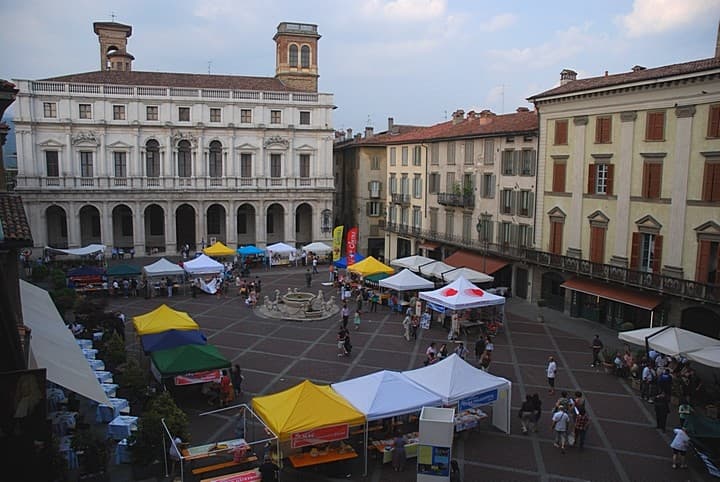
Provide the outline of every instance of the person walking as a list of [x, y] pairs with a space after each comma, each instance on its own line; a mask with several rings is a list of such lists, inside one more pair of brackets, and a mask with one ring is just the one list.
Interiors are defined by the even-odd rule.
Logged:
[[312, 273], [311, 273], [309, 268], [307, 269], [306, 270], [305, 275], [306, 287], [311, 287], [312, 277]]
[[474, 347], [475, 356], [478, 363], [479, 363], [485, 350], [485, 338], [484, 336], [480, 336], [477, 340]]
[[567, 410], [565, 405], [561, 405], [557, 411], [552, 415], [552, 425], [555, 435], [555, 439], [554, 446], [560, 449], [563, 454], [565, 453], [565, 449], [567, 442], [567, 432], [570, 420], [566, 410]]
[[347, 327], [349, 319], [349, 309], [345, 300], [343, 304], [341, 311], [342, 323], [342, 327], [343, 329], [347, 329]]
[[244, 379], [240, 368], [238, 364], [235, 364], [231, 370], [230, 374], [232, 383], [235, 393], [236, 398], [239, 398], [242, 394], [242, 382]]
[[656, 428], [660, 430], [664, 433], [666, 432], [666, 428], [667, 420], [670, 409], [669, 404], [669, 400], [665, 392], [661, 391], [654, 397], [654, 405], [656, 417]]
[[592, 355], [593, 355], [591, 367], [599, 367], [601, 364], [599, 356], [601, 351], [604, 346], [597, 333], [591, 343]]
[[319, 274], [318, 267], [317, 269], [318, 263], [317, 256], [313, 255], [312, 264], [312, 273], [315, 274]]
[[393, 442], [392, 462], [393, 470], [397, 472], [401, 472], [404, 468], [406, 460], [405, 439], [398, 433], [396, 433]]
[[418, 329], [420, 325], [420, 321], [418, 317], [417, 316], [413, 316], [411, 317], [410, 330], [410, 336], [412, 340], [416, 340], [417, 339], [417, 335]]
[[538, 432], [538, 425], [541, 417], [542, 411], [542, 402], [540, 398], [538, 393], [534, 393], [531, 398], [533, 409], [533, 424], [532, 428], [534, 432]]
[[678, 413], [680, 420], [681, 427], [686, 427], [688, 417], [693, 411], [692, 407], [689, 402], [687, 398], [683, 398], [680, 402], [678, 408]]
[[460, 342], [456, 348], [455, 347], [454, 353], [464, 360], [466, 357], [468, 353], [468, 351], [465, 347], [463, 342]]
[[577, 411], [575, 419], [574, 426], [575, 446], [582, 450], [584, 446], [586, 434], [589, 427], [589, 417], [584, 406], [576, 407]]
[[356, 308], [359, 313], [362, 309], [363, 303], [363, 292], [361, 289], [356, 297]]
[[412, 322], [410, 316], [405, 316], [405, 317], [402, 323], [403, 329], [404, 339], [405, 337], [406, 341], [410, 341], [410, 327]]
[[527, 395], [525, 400], [522, 405], [519, 412], [519, 417], [521, 421], [521, 429], [523, 434], [527, 436], [532, 425], [534, 425], [534, 406], [532, 396]]
[[546, 370], [547, 379], [549, 387], [549, 394], [552, 395], [555, 393], [555, 382], [557, 370], [557, 365], [555, 361], [553, 356], [548, 356], [548, 364]]
[[690, 439], [684, 427], [673, 429], [674, 437], [670, 444], [673, 453], [672, 460], [672, 468], [676, 469], [679, 467], [684, 469], [687, 468], [686, 461], [686, 453], [689, 447]]
[[338, 357], [348, 356], [349, 354], [345, 346], [346, 340], [349, 335], [345, 328], [341, 328], [338, 333], [337, 338]]
[[359, 309], [355, 311], [354, 318], [354, 328], [356, 331], [359, 330], [361, 322], [360, 310]]
[[646, 401], [652, 403], [651, 394], [651, 389], [653, 384], [655, 380], [655, 373], [651, 366], [650, 366], [649, 362], [643, 362], [643, 368], [641, 374], [641, 398]]

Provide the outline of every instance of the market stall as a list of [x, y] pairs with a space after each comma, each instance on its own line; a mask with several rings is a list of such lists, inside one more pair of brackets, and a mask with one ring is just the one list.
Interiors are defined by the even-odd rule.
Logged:
[[66, 275], [68, 287], [75, 289], [76, 292], [85, 294], [98, 293], [106, 294], [108, 289], [106, 272], [103, 268], [92, 266], [82, 266], [77, 268], [69, 270]]
[[212, 246], [207, 247], [202, 250], [205, 255], [213, 257], [234, 256], [236, 253], [236, 251], [228, 247], [220, 241], [218, 241], [211, 245]]
[[82, 257], [85, 256], [95, 256], [99, 254], [104, 255], [105, 249], [106, 251], [106, 246], [101, 244], [91, 244], [84, 247], [69, 249], [54, 248], [49, 246], [45, 247], [45, 251], [52, 254], [56, 254], [76, 256]]
[[153, 374], [158, 380], [193, 373], [217, 370], [225, 368], [230, 368], [231, 364], [229, 360], [219, 352], [216, 346], [209, 344], [202, 345], [188, 344], [169, 349], [156, 351], [151, 354], [151, 370]]
[[[342, 257], [336, 261], [332, 262], [336, 268], [345, 269], [348, 267], [347, 261], [347, 257]], [[354, 258], [356, 263], [365, 259], [365, 256], [359, 253], [355, 253]]]
[[296, 248], [280, 242], [267, 246], [266, 250], [267, 250], [270, 260], [271, 266], [282, 265], [286, 265], [290, 263], [291, 257], [294, 261], [294, 257], [296, 254]]
[[510, 434], [511, 394], [511, 381], [492, 375], [474, 367], [454, 353], [448, 357], [431, 365], [418, 369], [401, 372], [408, 378], [429, 391], [440, 396], [445, 405], [457, 405], [455, 425], [457, 431], [465, 430], [477, 426], [480, 421], [488, 416], [479, 407], [492, 405], [492, 424], [506, 433]]
[[449, 271], [443, 272], [441, 274], [441, 279], [446, 282], [450, 282], [462, 277], [474, 283], [492, 283], [494, 279], [493, 277], [481, 272], [465, 267], [453, 268]]
[[427, 290], [433, 289], [435, 287], [435, 283], [415, 274], [411, 270], [406, 268], [394, 275], [379, 281], [379, 287], [390, 289], [401, 292], [402, 291]]
[[133, 317], [133, 324], [138, 335], [142, 336], [151, 334], [160, 333], [170, 330], [199, 330], [198, 324], [185, 312], [175, 310], [164, 304], [154, 310], [145, 314]]
[[121, 264], [110, 267], [107, 271], [107, 275], [109, 278], [120, 277], [132, 277], [139, 276], [142, 272], [141, 268], [133, 265], [125, 264]]
[[203, 333], [199, 330], [183, 330], [171, 329], [160, 333], [148, 334], [140, 337], [144, 353], [150, 353], [155, 351], [173, 348], [184, 345], [191, 344], [203, 345], [207, 343], [207, 339]]
[[417, 255], [402, 258], [398, 258], [390, 262], [391, 266], [408, 269], [414, 272], [418, 272], [420, 266], [427, 265], [435, 261], [433, 259], [423, 256]]
[[188, 275], [195, 277], [195, 276], [210, 275], [218, 275], [224, 273], [225, 268], [223, 264], [215, 260], [204, 254], [203, 254], [189, 261], [184, 262], [183, 267], [184, 271], [188, 273]]
[[[148, 280], [146, 287], [146, 296], [148, 296], [155, 291], [158, 295], [161, 288], [161, 283], [156, 279], [160, 278], [164, 278], [174, 284], [178, 281], [178, 278], [184, 277], [185, 272], [182, 267], [163, 258], [149, 265], [144, 266], [142, 269], [143, 273]], [[150, 280], [157, 280], [154, 284]]]
[[632, 344], [642, 346], [653, 349], [666, 355], [675, 356], [682, 355], [705, 348], [720, 346], [720, 341], [688, 330], [671, 326], [646, 328], [621, 332], [617, 335], [619, 339]]
[[332, 247], [325, 244], [321, 242], [314, 242], [309, 244], [302, 247], [301, 250], [307, 253], [314, 253], [320, 255], [325, 255], [332, 252]]
[[391, 267], [386, 265], [372, 256], [369, 256], [359, 261], [357, 259], [357, 254], [356, 257], [356, 262], [346, 268], [348, 271], [360, 274], [361, 276], [365, 276], [380, 273], [394, 274], [395, 270]]

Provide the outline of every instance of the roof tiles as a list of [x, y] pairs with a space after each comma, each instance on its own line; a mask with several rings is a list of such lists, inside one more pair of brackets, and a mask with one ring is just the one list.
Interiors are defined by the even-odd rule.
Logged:
[[22, 200], [19, 195], [1, 192], [0, 195], [0, 222], [2, 225], [2, 236], [0, 236], [0, 245], [9, 243], [13, 243], [25, 246], [32, 244], [32, 234], [25, 213]]

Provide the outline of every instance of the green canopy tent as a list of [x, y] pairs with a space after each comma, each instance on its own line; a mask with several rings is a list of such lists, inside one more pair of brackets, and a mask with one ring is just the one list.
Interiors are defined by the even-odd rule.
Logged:
[[386, 273], [377, 273], [375, 274], [369, 275], [364, 277], [365, 284], [369, 285], [375, 288], [379, 288], [379, 281], [386, 278], [390, 275]]
[[125, 264], [121, 264], [112, 267], [108, 269], [106, 273], [108, 277], [118, 277], [139, 276], [141, 273], [141, 268], [131, 265]]
[[160, 377], [164, 378], [191, 373], [227, 368], [231, 366], [230, 361], [221, 354], [215, 345], [208, 344], [206, 345], [184, 345], [169, 349], [156, 351], [151, 354], [151, 358], [155, 369], [159, 372]]

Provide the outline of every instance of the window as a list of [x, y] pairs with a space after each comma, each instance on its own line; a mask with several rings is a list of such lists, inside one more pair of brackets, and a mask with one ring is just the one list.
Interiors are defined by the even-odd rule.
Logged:
[[123, 178], [127, 177], [127, 169], [126, 152], [118, 151], [113, 151], [114, 169], [114, 176], [117, 178]]
[[661, 111], [659, 112], [648, 112], [646, 116], [646, 127], [645, 140], [650, 141], [663, 141], [664, 137], [665, 111]]
[[402, 195], [408, 195], [410, 194], [410, 190], [409, 179], [407, 175], [403, 174], [401, 178], [401, 187], [400, 185]]
[[159, 120], [159, 107], [157, 106], [147, 106], [146, 109], [146, 120], [149, 121], [155, 121]]
[[481, 197], [486, 198], [495, 198], [495, 175], [488, 173], [483, 173], [481, 181]]
[[146, 162], [146, 177], [160, 177], [160, 161], [159, 144], [157, 140], [152, 139], [147, 141], [146, 146], [145, 158]]
[[563, 231], [564, 227], [564, 223], [558, 220], [551, 219], [550, 224], [550, 235], [548, 252], [559, 255], [562, 253]]
[[519, 174], [522, 176], [535, 176], [535, 165], [536, 151], [531, 149], [526, 149], [521, 151], [520, 152], [520, 159]]
[[661, 197], [662, 175], [663, 164], [660, 162], [645, 161], [643, 167], [642, 190], [642, 197], [649, 199], [658, 199]]
[[81, 151], [80, 153], [81, 173], [81, 177], [93, 177], [93, 152], [89, 151]]
[[421, 163], [422, 147], [420, 146], [416, 146], [414, 147], [413, 160], [413, 165], [416, 166], [420, 166], [423, 164]]
[[248, 178], [252, 177], [252, 155], [249, 153], [241, 153], [240, 158], [240, 176], [243, 178]]
[[241, 123], [252, 123], [252, 110], [250, 109], [241, 109]]
[[456, 189], [455, 182], [455, 173], [453, 172], [450, 172], [446, 173], [446, 188], [445, 192], [450, 193], [454, 193]]
[[45, 151], [46, 169], [46, 173], [47, 177], [59, 177], [59, 155], [58, 151]]
[[401, 223], [402, 225], [407, 227], [409, 223], [409, 209], [406, 207], [402, 207], [401, 210]]
[[422, 197], [422, 178], [420, 174], [415, 174], [413, 180], [413, 197], [417, 199], [423, 198]]
[[379, 156], [375, 155], [374, 154], [371, 158], [371, 170], [380, 170], [380, 161]]
[[382, 189], [381, 184], [383, 184], [379, 181], [375, 180], [374, 181], [370, 181], [368, 184], [369, 196], [371, 198], [379, 198]]
[[613, 191], [613, 164], [604, 163], [589, 164], [588, 189], [588, 194], [608, 195], [612, 195]]
[[126, 113], [125, 106], [123, 105], [113, 105], [113, 120], [125, 120], [126, 118]]
[[445, 215], [446, 220], [445, 225], [445, 232], [446, 236], [452, 237], [454, 233], [454, 213], [450, 211], [446, 211], [446, 217]]
[[450, 165], [455, 165], [455, 142], [448, 142], [447, 145], [447, 164]]
[[429, 212], [430, 226], [430, 230], [435, 234], [438, 230], [438, 209], [436, 208], [430, 208]]
[[513, 238], [513, 226], [511, 222], [504, 221], [499, 224], [498, 242], [502, 245], [507, 245], [512, 244]]
[[553, 164], [552, 192], [559, 193], [565, 192], [566, 176], [566, 170], [567, 164], [565, 160], [555, 160]]
[[304, 68], [309, 68], [310, 66], [310, 50], [309, 46], [305, 45], [304, 44], [301, 48], [301, 67]]
[[92, 108], [91, 104], [82, 103], [84, 104], [79, 104], [79, 118], [82, 119], [91, 119], [92, 117]]
[[300, 125], [310, 125], [310, 112], [308, 111], [301, 111], [300, 114]]
[[532, 217], [534, 213], [533, 211], [534, 207], [534, 196], [532, 191], [528, 190], [520, 190], [518, 196], [519, 196], [517, 210], [517, 215], [525, 217]]
[[631, 268], [637, 270], [645, 272], [659, 272], [662, 252], [662, 242], [663, 236], [651, 233], [641, 232], [634, 232], [632, 238], [631, 263]]
[[465, 142], [464, 157], [464, 165], [472, 165], [474, 162], [474, 141], [470, 140]]
[[532, 237], [532, 228], [530, 225], [520, 224], [517, 227], [517, 234], [518, 232], [517, 241], [517, 245], [520, 247], [531, 247], [533, 242]]
[[501, 214], [514, 215], [514, 210], [515, 200], [514, 191], [511, 189], [502, 189], [501, 208]]
[[556, 120], [555, 123], [554, 141], [554, 145], [568, 145], [568, 119], [562, 120]]
[[43, 103], [43, 107], [44, 117], [47, 118], [56, 118], [57, 116], [57, 104], [53, 102], [45, 102]]
[[280, 124], [281, 122], [281, 111], [279, 110], [271, 110], [271, 124]]
[[401, 165], [404, 166], [408, 166], [408, 162], [409, 150], [408, 146], [404, 146], [400, 149], [402, 149], [402, 158]]
[[298, 49], [297, 45], [290, 45], [289, 50], [289, 65], [292, 67], [297, 67], [298, 65]]
[[720, 137], [720, 105], [714, 105], [709, 107], [708, 130], [707, 137], [711, 138], [715, 138]]
[[209, 155], [208, 159], [209, 163], [209, 177], [214, 178], [218, 178], [222, 176], [223, 165], [222, 158], [223, 155], [221, 142], [215, 140], [215, 141], [210, 142], [209, 149]]
[[492, 216], [488, 214], [482, 214], [479, 219], [476, 229], [478, 232], [478, 237], [479, 241], [486, 243], [492, 242], [493, 238], [493, 227]]
[[515, 176], [515, 167], [516, 151], [512, 150], [504, 150], [502, 153], [502, 158], [501, 162], [502, 174], [506, 176]]
[[214, 122], [217, 123], [221, 122], [221, 112], [222, 112], [221, 108], [210, 108], [210, 122]]
[[366, 204], [366, 212], [368, 216], [376, 217], [381, 215], [381, 203], [377, 201], [371, 201]]
[[716, 202], [720, 201], [720, 160], [706, 160], [705, 164], [702, 189], [702, 201], [711, 202]]
[[280, 154], [271, 154], [270, 159], [270, 173], [272, 178], [280, 178], [282, 174], [281, 165], [282, 158]]
[[485, 165], [494, 165], [494, 139], [486, 139], [484, 143], [483, 161]]
[[178, 177], [185, 178], [191, 177], [192, 173], [191, 148], [190, 142], [186, 140], [183, 140], [178, 143], [177, 157], [178, 171]]
[[470, 173], [463, 173], [462, 185], [463, 193], [466, 194], [471, 194], [474, 190], [475, 185], [474, 178], [474, 174]]
[[473, 230], [472, 225], [472, 214], [463, 214], [462, 225], [462, 238], [464, 242], [468, 243], [472, 242], [472, 234]]
[[397, 178], [395, 174], [391, 174], [390, 177], [390, 181], [388, 186], [389, 190], [389, 194], [392, 195], [397, 193]]
[[590, 226], [590, 261], [594, 263], [604, 263], [605, 249], [605, 243], [606, 227], [598, 226]]
[[300, 154], [299, 158], [300, 178], [310, 178], [310, 154]]
[[434, 165], [439, 165], [439, 143], [433, 143], [431, 146], [431, 164]]
[[412, 224], [413, 228], [417, 229], [421, 229], [422, 225], [422, 212], [420, 207], [418, 206], [414, 206], [413, 209], [413, 217]]
[[596, 122], [595, 143], [611, 143], [611, 122], [612, 118], [608, 116], [604, 117], [596, 117]]
[[189, 122], [190, 120], [190, 108], [188, 107], [179, 107], [178, 110], [178, 120], [181, 122]]
[[720, 284], [720, 274], [718, 273], [720, 266], [720, 242], [715, 239], [702, 239], [698, 241], [698, 249], [695, 280], [701, 283], [716, 284]]
[[428, 188], [430, 194], [434, 194], [439, 192], [440, 190], [440, 174], [436, 172], [435, 173], [431, 173], [429, 176], [429, 184]]
[[390, 150], [390, 166], [396, 166], [396, 149], [395, 147], [391, 147]]

